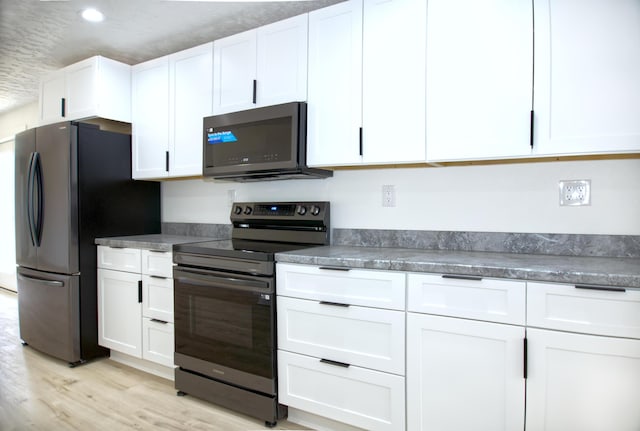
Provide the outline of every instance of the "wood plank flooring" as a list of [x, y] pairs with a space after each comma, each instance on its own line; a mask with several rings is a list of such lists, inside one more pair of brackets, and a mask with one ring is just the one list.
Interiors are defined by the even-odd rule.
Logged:
[[[189, 396], [178, 398], [172, 382], [137, 370], [107, 359], [96, 360], [75, 368], [69, 368], [66, 363], [42, 354], [29, 347], [22, 346], [19, 336], [17, 302], [17, 295], [0, 287], [0, 431], [40, 430], [44, 431], [71, 430], [117, 431], [122, 430], [178, 430], [233, 431], [265, 430], [264, 422], [225, 409]], [[297, 430], [306, 428], [286, 421], [279, 421], [276, 429]]]

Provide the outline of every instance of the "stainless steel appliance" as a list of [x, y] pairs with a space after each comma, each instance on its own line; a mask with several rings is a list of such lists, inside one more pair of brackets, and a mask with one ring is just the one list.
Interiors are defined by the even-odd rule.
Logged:
[[306, 167], [306, 102], [293, 102], [219, 115], [204, 118], [203, 175], [218, 178], [237, 181], [252, 181], [299, 178], [324, 178], [332, 176], [332, 171]]
[[286, 407], [279, 404], [277, 395], [276, 330], [276, 287], [274, 254], [279, 252], [329, 244], [330, 206], [328, 202], [281, 202], [277, 203], [237, 203], [233, 205], [230, 219], [233, 224], [231, 240], [213, 241], [178, 245], [174, 247], [174, 303], [175, 339], [175, 386], [180, 396], [187, 393], [261, 419], [270, 427], [286, 415]]
[[108, 354], [108, 350], [97, 345], [96, 249], [94, 242], [95, 237], [160, 232], [160, 191], [157, 183], [131, 181], [130, 135], [104, 131], [96, 125], [71, 122], [63, 122], [24, 131], [15, 136], [16, 256], [20, 335], [26, 345], [75, 365], [91, 358]]

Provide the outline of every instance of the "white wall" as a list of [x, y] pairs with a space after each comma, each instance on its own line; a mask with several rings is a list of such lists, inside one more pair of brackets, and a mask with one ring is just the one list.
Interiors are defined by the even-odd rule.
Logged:
[[[254, 183], [237, 183], [196, 180], [164, 182], [162, 186], [163, 222], [229, 223], [229, 190], [235, 190], [237, 201], [298, 200], [329, 200], [332, 206], [332, 228], [402, 229], [507, 232], [640, 235], [640, 159], [618, 160], [554, 162], [432, 168], [414, 168], [336, 171], [333, 178], [322, 180], [294, 180]], [[580, 207], [559, 207], [558, 181], [568, 179], [590, 179], [592, 183], [592, 205]], [[396, 185], [397, 207], [382, 208], [381, 187], [384, 183]]]
[[0, 141], [5, 140], [11, 137], [17, 133], [37, 126], [38, 112], [38, 101], [13, 110], [0, 116]]

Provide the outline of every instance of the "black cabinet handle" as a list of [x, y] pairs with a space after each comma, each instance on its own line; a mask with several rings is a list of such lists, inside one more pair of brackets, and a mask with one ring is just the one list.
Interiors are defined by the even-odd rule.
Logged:
[[350, 305], [351, 304], [340, 303], [328, 301], [320, 301], [319, 304], [323, 305], [327, 305], [341, 307], [349, 307]]
[[152, 322], [163, 324], [167, 324], [169, 322], [161, 320], [153, 318], [149, 320]]
[[359, 129], [359, 155], [362, 156], [363, 156], [363, 129], [361, 126]]
[[318, 268], [321, 270], [329, 270], [338, 271], [342, 271], [346, 272], [350, 270], [350, 268], [342, 267], [322, 266]]
[[65, 98], [61, 98], [61, 116], [64, 117], [66, 116], [66, 100]]
[[154, 275], [150, 275], [151, 278], [160, 279], [167, 279], [168, 277]]
[[588, 285], [575, 285], [576, 290], [577, 289], [592, 290], [602, 291], [615, 292], [626, 292], [626, 289], [621, 287], [602, 286]]
[[169, 151], [166, 151], [165, 158], [165, 168], [166, 172], [169, 172]]
[[528, 375], [528, 339], [525, 337], [523, 340], [524, 363], [523, 364], [523, 375], [524, 379], [527, 379]]
[[252, 100], [253, 104], [256, 104], [257, 102], [257, 81], [255, 78], [253, 81], [253, 95]]
[[442, 275], [442, 278], [449, 279], [457, 279], [464, 280], [481, 281], [483, 277], [466, 275], [449, 274], [446, 274]]
[[532, 150], [534, 146], [534, 112], [532, 109], [530, 112], [530, 146]]
[[351, 364], [335, 361], [327, 359], [320, 359], [320, 362], [323, 363], [330, 365], [346, 368], [348, 368], [350, 365]]
[[142, 280], [138, 280], [138, 303], [142, 303]]

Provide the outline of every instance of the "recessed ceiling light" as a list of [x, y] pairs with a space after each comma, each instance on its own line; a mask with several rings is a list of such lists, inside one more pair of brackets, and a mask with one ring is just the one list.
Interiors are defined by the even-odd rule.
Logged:
[[81, 16], [86, 20], [92, 22], [100, 22], [104, 20], [104, 16], [101, 12], [96, 9], [92, 8], [87, 8], [89, 9], [86, 9], [81, 12]]

